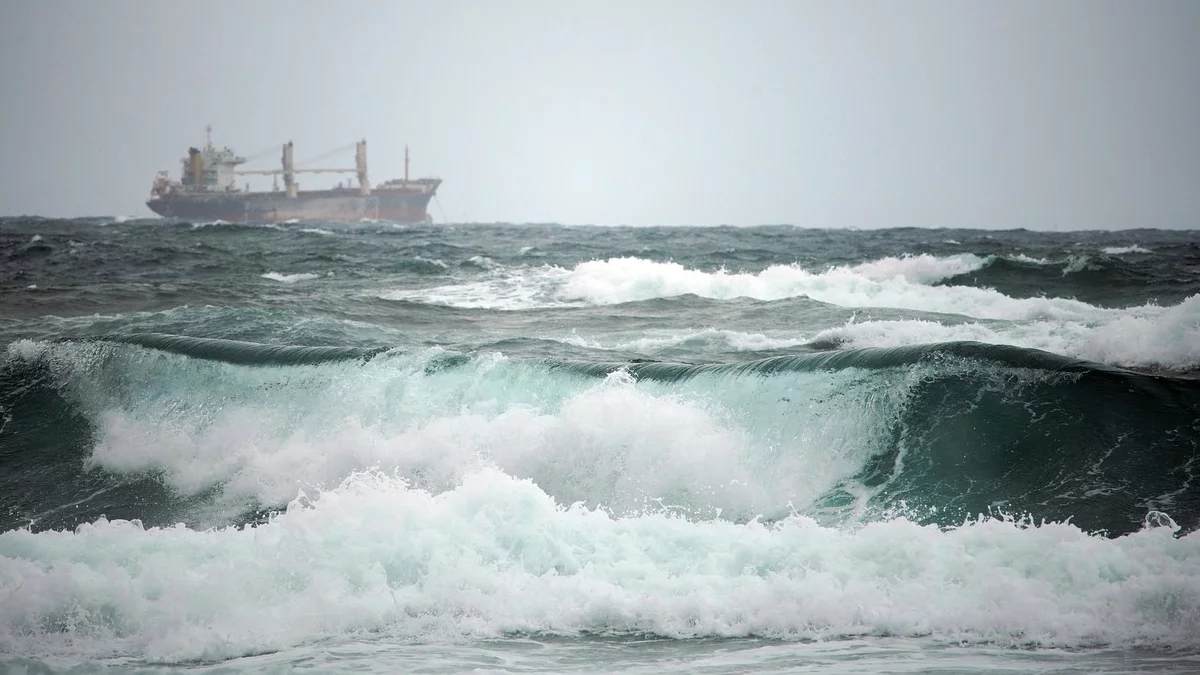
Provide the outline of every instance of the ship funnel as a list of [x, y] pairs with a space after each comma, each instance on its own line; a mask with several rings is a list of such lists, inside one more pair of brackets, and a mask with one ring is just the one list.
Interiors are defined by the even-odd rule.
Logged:
[[203, 184], [203, 180], [204, 160], [200, 150], [194, 147], [189, 149], [189, 167], [193, 186], [199, 189]]
[[366, 141], [364, 139], [356, 144], [356, 170], [359, 183], [361, 196], [368, 196], [372, 192], [367, 170]]
[[283, 146], [282, 157], [282, 170], [284, 179], [284, 183], [287, 196], [293, 198], [297, 197], [298, 191], [298, 187], [295, 181], [295, 175], [293, 151], [293, 143], [290, 141]]

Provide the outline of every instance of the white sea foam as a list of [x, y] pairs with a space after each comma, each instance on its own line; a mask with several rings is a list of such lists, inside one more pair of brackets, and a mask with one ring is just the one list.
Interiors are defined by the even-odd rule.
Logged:
[[942, 323], [930, 320], [851, 320], [842, 325], [814, 332], [773, 330], [768, 333], [754, 333], [713, 328], [686, 330], [650, 330], [637, 337], [602, 336], [587, 337], [576, 334], [554, 338], [566, 343], [593, 349], [604, 349], [657, 355], [681, 348], [701, 346], [705, 349], [730, 352], [779, 350], [814, 343], [835, 343], [844, 348], [886, 348], [957, 341], [972, 341], [1037, 349], [1077, 358], [1126, 367], [1183, 370], [1200, 369], [1200, 296], [1193, 296], [1179, 305], [1140, 315], [1110, 315], [1104, 320], [1077, 322], [1041, 320], [1026, 322], [982, 322]]
[[1080, 254], [1068, 256], [1067, 263], [1061, 271], [1063, 276], [1088, 270], [1094, 270], [1098, 269], [1092, 260], [1090, 256]]
[[962, 286], [927, 286], [932, 282], [983, 266], [989, 259], [972, 256], [943, 257], [893, 258], [815, 273], [790, 265], [776, 265], [756, 274], [707, 273], [674, 263], [660, 263], [637, 258], [618, 258], [580, 264], [563, 278], [557, 297], [592, 304], [610, 304], [690, 293], [717, 299], [748, 297], [766, 301], [803, 296], [846, 307], [880, 307], [946, 313], [979, 318], [1014, 319], [1070, 319], [1078, 321], [1116, 315], [1122, 310], [1106, 310], [1077, 300], [1057, 298], [1012, 298], [991, 289]]
[[[612, 304], [689, 294], [718, 299], [746, 297], [767, 301], [802, 296], [846, 308], [885, 308], [957, 315], [990, 322], [936, 324], [926, 320], [868, 322], [832, 328], [819, 334], [772, 335], [769, 339], [754, 341], [766, 348], [777, 348], [808, 340], [837, 339], [854, 346], [895, 346], [952, 339], [971, 339], [1043, 349], [1070, 356], [1118, 365], [1193, 368], [1200, 364], [1196, 297], [1170, 308], [1151, 305], [1123, 308], [1105, 308], [1066, 298], [1013, 298], [990, 288], [928, 285], [990, 264], [993, 259], [966, 254], [941, 258], [925, 255], [880, 260], [813, 273], [798, 266], [772, 266], [756, 274], [701, 271], [673, 263], [631, 258], [584, 262], [571, 269], [546, 266], [491, 271], [483, 280], [461, 284], [383, 293], [383, 297], [414, 300], [465, 307], [508, 309]], [[655, 351], [692, 338], [694, 330], [621, 341], [576, 338], [588, 346]], [[1070, 257], [1063, 275], [1085, 269], [1092, 262], [1084, 255]], [[1062, 263], [1018, 255], [1014, 259], [1041, 265]], [[731, 345], [732, 349], [754, 349], [759, 347]]]
[[284, 274], [272, 271], [259, 276], [265, 279], [286, 283], [294, 283], [300, 281], [312, 280], [320, 277], [320, 274], [310, 273], [306, 273]]
[[1071, 347], [1080, 357], [1106, 363], [1125, 365], [1152, 365], [1170, 368], [1200, 368], [1200, 294], [1192, 296], [1177, 306], [1170, 307], [1153, 316], [1140, 316], [1132, 313], [1119, 316], [1101, 326], [1089, 327], [1084, 338]]
[[495, 269], [499, 267], [499, 264], [489, 257], [481, 255], [476, 255], [469, 258], [469, 262], [479, 267], [486, 269]]
[[1045, 265], [1052, 264], [1052, 261], [1045, 258], [1036, 258], [1028, 256], [1024, 254], [1018, 254], [1008, 257], [1013, 260], [1029, 264]]
[[428, 258], [418, 255], [417, 255], [412, 258], [419, 262], [423, 262], [431, 264], [444, 269], [448, 269], [449, 265], [440, 259], [434, 258]]
[[534, 484], [486, 467], [466, 474], [455, 488], [434, 495], [376, 473], [357, 474], [316, 498], [298, 497], [283, 515], [260, 527], [201, 531], [180, 527], [144, 530], [135, 523], [101, 521], [70, 532], [4, 532], [0, 542], [0, 651], [38, 656], [133, 657], [159, 662], [211, 660], [270, 651], [361, 631], [380, 632], [392, 640], [422, 643], [512, 635], [653, 634], [677, 638], [758, 636], [788, 640], [870, 635], [925, 636], [953, 644], [985, 643], [1071, 647], [1105, 645], [1195, 648], [1200, 637], [1200, 533], [1176, 539], [1170, 527], [1154, 527], [1110, 541], [1065, 524], [1031, 526], [986, 519], [946, 531], [898, 519], [848, 531], [822, 527], [806, 517], [791, 516], [776, 524], [691, 521], [658, 513], [625, 517], [558, 502]]
[[511, 270], [493, 268], [483, 278], [477, 281], [417, 289], [406, 289], [383, 291], [379, 296], [385, 299], [413, 301], [464, 308], [481, 308], [505, 310], [517, 310], [547, 307], [577, 306], [585, 303], [579, 302], [566, 302], [552, 295], [555, 289], [570, 272], [561, 268], [549, 266]]
[[559, 297], [594, 304], [608, 304], [691, 293], [710, 298], [727, 299], [741, 296], [764, 300], [803, 296], [844, 307], [894, 308], [963, 315], [977, 318], [1022, 320], [1050, 318], [1068, 320], [1088, 319], [1114, 313], [1076, 300], [1053, 298], [1012, 298], [992, 289], [958, 286], [928, 286], [933, 282], [983, 266], [988, 260], [969, 255], [945, 259], [923, 256], [912, 258], [890, 258], [851, 267], [839, 267], [820, 273], [811, 273], [797, 266], [772, 266], [757, 274], [708, 273], [673, 264], [630, 258], [582, 263], [568, 274], [557, 292]]
[[708, 348], [713, 348], [731, 351], [763, 351], [781, 349], [803, 345], [807, 341], [796, 336], [781, 336], [776, 331], [773, 335], [709, 328], [704, 330], [658, 334], [654, 331], [644, 331], [644, 336], [630, 340], [623, 340], [609, 348], [651, 354], [667, 349], [698, 342], [706, 344]]
[[872, 321], [852, 322], [822, 331], [812, 337], [814, 341], [836, 341], [847, 347], [889, 347], [963, 340], [1027, 347], [1118, 366], [1184, 370], [1200, 368], [1200, 295], [1196, 295], [1175, 306], [1142, 316], [1133, 313], [1110, 316], [1104, 321], [1076, 322], [1037, 321], [1025, 323], [990, 324], [972, 323], [946, 324], [922, 320]]
[[1153, 251], [1144, 248], [1135, 244], [1130, 246], [1120, 247], [1106, 247], [1102, 249], [1102, 252], [1108, 255], [1121, 255], [1133, 253], [1152, 253]]
[[771, 300], [802, 296], [845, 307], [872, 307], [908, 309], [994, 319], [1088, 319], [1108, 312], [1083, 302], [1054, 298], [1012, 298], [991, 289], [956, 286], [930, 286], [937, 281], [984, 267], [992, 260], [967, 253], [943, 258], [926, 255], [882, 259], [853, 266], [837, 267], [821, 272], [810, 272], [796, 265], [776, 265], [757, 273], [704, 272], [674, 263], [632, 258], [619, 258], [581, 263], [570, 270], [549, 266], [500, 271], [481, 281], [433, 288], [384, 292], [384, 298], [422, 301], [456, 306], [513, 309], [553, 306], [621, 303], [690, 294], [717, 299], [743, 297]]
[[772, 266], [757, 274], [744, 273], [708, 272], [687, 268], [677, 263], [658, 262], [636, 258], [618, 258], [580, 263], [566, 277], [556, 295], [567, 300], [581, 300], [590, 304], [609, 304], [689, 294], [718, 299], [748, 297], [763, 300], [773, 300], [804, 295], [815, 299], [845, 306], [903, 306], [917, 301], [910, 295], [917, 290], [924, 296], [939, 295], [940, 288], [931, 288], [926, 284], [982, 267], [987, 260], [968, 254], [946, 258], [923, 256], [904, 258], [886, 258], [850, 267], [837, 267], [821, 273], [811, 273], [798, 266]]
[[705, 349], [721, 351], [767, 351], [805, 345], [809, 340], [790, 331], [770, 331], [770, 334], [707, 328], [682, 330], [643, 330], [638, 337], [609, 336], [589, 338], [576, 334], [549, 337], [564, 343], [591, 349], [601, 349], [634, 352], [653, 355], [691, 345], [700, 345]]

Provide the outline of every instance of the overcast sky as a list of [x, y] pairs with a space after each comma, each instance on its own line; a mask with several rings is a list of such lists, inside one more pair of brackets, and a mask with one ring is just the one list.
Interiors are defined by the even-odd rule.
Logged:
[[[212, 123], [215, 141], [245, 155], [266, 152], [255, 167], [274, 168], [282, 141], [294, 140], [298, 162], [366, 137], [373, 181], [402, 176], [404, 145], [411, 146], [413, 173], [445, 179], [431, 213], [438, 220], [618, 224], [795, 224], [800, 226], [1059, 228], [1200, 227], [1200, 2], [877, 0], [858, 2], [655, 0], [445, 0], [357, 2], [0, 0], [0, 214], [151, 216], [144, 202], [157, 169], [178, 177], [180, 159]], [[353, 149], [325, 163], [352, 165]], [[305, 176], [301, 189], [333, 182]]]

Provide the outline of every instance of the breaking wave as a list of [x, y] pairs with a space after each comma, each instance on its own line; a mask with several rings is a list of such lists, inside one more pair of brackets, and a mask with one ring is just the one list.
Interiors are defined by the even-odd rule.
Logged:
[[[549, 266], [503, 270], [484, 280], [430, 288], [387, 292], [384, 298], [471, 308], [513, 309], [620, 304], [691, 295], [715, 299], [750, 298], [767, 302], [802, 296], [842, 308], [887, 309], [964, 317], [975, 321], [947, 324], [920, 317], [858, 321], [808, 334], [774, 335], [759, 341], [764, 347], [805, 342], [861, 347], [886, 347], [965, 340], [975, 340], [1040, 349], [1119, 366], [1185, 372], [1200, 368], [1200, 292], [1180, 299], [1179, 304], [1106, 307], [1068, 298], [1014, 297], [980, 285], [968, 276], [987, 273], [998, 279], [1025, 275], [1062, 277], [1050, 262], [1015, 256], [1011, 258], [982, 257], [966, 254], [942, 258], [927, 255], [885, 259], [816, 273], [797, 266], [771, 266], [758, 273], [707, 272], [669, 263], [630, 258], [585, 262], [570, 270]], [[666, 344], [673, 338], [662, 336], [621, 342], [622, 348]]]
[[[1027, 349], [974, 343], [813, 353], [727, 365], [579, 363], [426, 350], [411, 353], [276, 347], [154, 336], [122, 342], [19, 343], [11, 347], [1, 375], [11, 397], [2, 403], [7, 412], [34, 407], [60, 421], [56, 427], [7, 428], [9, 454], [46, 463], [60, 490], [47, 495], [18, 482], [7, 486], [10, 525], [70, 526], [100, 515], [141, 518], [147, 524], [249, 522], [292, 499], [298, 486], [327, 490], [355, 471], [376, 468], [436, 493], [453, 488], [467, 472], [491, 465], [515, 477], [531, 479], [563, 505], [581, 502], [625, 516], [666, 507], [694, 518], [778, 519], [793, 511], [833, 524], [868, 522], [899, 509], [919, 522], [949, 525], [996, 507], [1115, 533], [1130, 532], [1150, 510], [1166, 510], [1187, 530], [1200, 522], [1198, 499], [1186, 490], [1196, 457], [1200, 385], [1191, 381], [1143, 375]], [[174, 503], [160, 514], [139, 505]], [[84, 454], [36, 449], [85, 448]]]
[[413, 352], [274, 346], [149, 334], [108, 340], [13, 344], [0, 368], [5, 466], [38, 466], [37, 473], [0, 474], [0, 513], [17, 514], [0, 537], [0, 651], [42, 658], [133, 658], [152, 663], [195, 663], [259, 654], [355, 633], [380, 634], [400, 643], [521, 636], [636, 636], [821, 640], [868, 636], [917, 636], [945, 643], [1032, 647], [1200, 647], [1200, 499], [1191, 487], [1199, 461], [1200, 386], [1193, 382], [1138, 374], [1026, 349], [969, 343], [827, 352], [724, 365], [661, 363], [591, 364], [429, 350]]
[[1135, 245], [1120, 247], [1104, 247], [1101, 251], [1107, 255], [1122, 255], [1134, 253], [1143, 254], [1153, 253], [1153, 251], [1142, 247], [1135, 244]]
[[[1117, 315], [1120, 311], [1098, 307], [1074, 299], [1037, 297], [1017, 298], [986, 288], [956, 285], [930, 285], [991, 266], [991, 259], [967, 254], [946, 258], [927, 256], [891, 258], [814, 273], [794, 265], [769, 267], [758, 273], [707, 272], [674, 263], [625, 258], [580, 263], [571, 270], [553, 267], [507, 269], [488, 280], [422, 289], [393, 290], [384, 294], [386, 299], [423, 301], [460, 307], [500, 309], [523, 309], [574, 304], [616, 304], [689, 294], [715, 299], [750, 298], [769, 301], [801, 296], [844, 307], [893, 308], [958, 315], [983, 319], [1034, 320], [1038, 319], [1087, 320]], [[1148, 316], [1163, 310], [1159, 306], [1147, 305], [1122, 311]]]
[[320, 278], [320, 274], [310, 273], [304, 273], [284, 274], [272, 271], [261, 275], [262, 278], [283, 283], [292, 283]]
[[1154, 316], [1120, 315], [1104, 322], [1062, 323], [1039, 321], [1018, 325], [990, 325], [978, 322], [946, 324], [926, 320], [870, 321], [854, 322], [821, 331], [812, 338], [812, 343], [852, 347], [895, 347], [907, 345], [958, 341], [975, 341], [1032, 348], [1103, 363], [1133, 368], [1190, 373], [1200, 370], [1200, 294]]
[[821, 640], [860, 636], [923, 636], [958, 644], [1071, 647], [1100, 645], [1194, 647], [1199, 634], [1200, 594], [1194, 582], [1200, 538], [1174, 539], [1169, 521], [1153, 515], [1144, 529], [1114, 541], [1087, 534], [1074, 526], [983, 519], [945, 530], [899, 518], [850, 532], [821, 526], [808, 517], [792, 515], [775, 524], [688, 520], [666, 514], [616, 517], [602, 510], [561, 504], [533, 483], [490, 469], [470, 473], [454, 488], [435, 494], [377, 473], [357, 473], [316, 497], [300, 496], [270, 523], [239, 529], [147, 528], [137, 523], [102, 520], [60, 533], [0, 533], [0, 649], [12, 653], [100, 657], [135, 656], [158, 663], [209, 661], [262, 653], [349, 633], [381, 633], [400, 641], [525, 636], [646, 635], [678, 638], [750, 636], [786, 640]]

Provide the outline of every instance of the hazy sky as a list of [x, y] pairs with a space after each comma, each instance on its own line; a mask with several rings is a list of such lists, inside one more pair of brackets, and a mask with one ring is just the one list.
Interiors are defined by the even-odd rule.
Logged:
[[[446, 180], [430, 212], [440, 220], [620, 224], [794, 224], [804, 226], [929, 226], [1063, 228], [1200, 227], [1200, 2], [875, 0], [864, 2], [653, 0], [445, 0], [358, 2], [0, 0], [0, 214], [151, 216], [144, 203], [156, 170], [179, 174], [179, 160], [212, 123], [215, 141], [247, 155], [268, 151], [255, 167], [274, 168], [280, 142], [294, 140], [298, 163], [366, 136], [373, 180], [402, 176], [404, 144], [411, 145], [413, 173]], [[333, 182], [303, 175], [301, 189]], [[326, 163], [352, 165], [352, 149]]]

